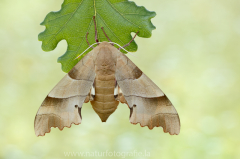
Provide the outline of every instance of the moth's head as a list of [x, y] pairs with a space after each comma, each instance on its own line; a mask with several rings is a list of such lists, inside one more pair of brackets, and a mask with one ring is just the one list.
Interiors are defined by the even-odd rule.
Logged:
[[104, 47], [114, 46], [109, 42], [104, 41], [98, 44], [100, 45], [97, 46], [101, 47], [103, 47], [106, 46]]
[[[98, 42], [91, 45], [83, 52], [74, 59], [77, 59], [78, 58], [83, 54], [89, 49], [91, 48], [95, 49], [96, 48], [92, 46], [97, 45], [96, 47], [99, 49], [99, 48], [106, 47], [113, 49], [113, 48], [118, 50], [122, 49], [127, 52], [129, 52], [125, 49], [123, 48], [125, 47], [123, 47], [118, 44], [114, 42], [110, 42], [105, 41], [101, 42]], [[120, 49], [118, 49], [115, 47], [113, 46], [115, 45], [119, 46]]]

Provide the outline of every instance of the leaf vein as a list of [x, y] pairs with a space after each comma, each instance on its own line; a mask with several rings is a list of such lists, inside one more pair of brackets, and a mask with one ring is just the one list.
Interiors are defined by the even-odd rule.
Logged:
[[50, 22], [57, 19], [68, 15], [74, 12], [70, 12], [70, 13], [65, 14], [61, 16], [55, 18], [47, 21], [48, 22]]
[[140, 27], [139, 26], [132, 22], [123, 15], [125, 14], [123, 14], [116, 9], [109, 1], [110, 0], [106, 0], [113, 9], [117, 12], [126, 20], [130, 23], [138, 27], [139, 29]]
[[72, 16], [70, 16], [68, 20], [66, 22], [59, 30], [55, 35], [55, 36], [54, 36], [46, 43], [48, 44], [52, 39], [56, 37], [57, 34], [58, 35], [61, 31], [62, 29], [66, 27], [66, 25], [70, 20], [79, 8], [84, 0], [82, 0], [81, 4], [80, 2], [76, 9], [72, 14]]

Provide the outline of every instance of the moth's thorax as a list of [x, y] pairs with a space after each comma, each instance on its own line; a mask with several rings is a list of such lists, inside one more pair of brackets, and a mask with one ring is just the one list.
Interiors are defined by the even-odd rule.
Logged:
[[[100, 75], [103, 78], [110, 76], [113, 76], [115, 72], [116, 68], [116, 59], [117, 61], [116, 51], [119, 51], [116, 48], [107, 42], [102, 42], [98, 47], [95, 63], [95, 68], [97, 79]], [[115, 79], [115, 77], [112, 77], [112, 79]]]
[[97, 54], [95, 64], [98, 65], [102, 65], [104, 66], [108, 65], [112, 65], [116, 64], [117, 57], [116, 55], [116, 51], [119, 51], [116, 48], [109, 43], [107, 42], [103, 42], [98, 46], [97, 47], [97, 52], [96, 52]]

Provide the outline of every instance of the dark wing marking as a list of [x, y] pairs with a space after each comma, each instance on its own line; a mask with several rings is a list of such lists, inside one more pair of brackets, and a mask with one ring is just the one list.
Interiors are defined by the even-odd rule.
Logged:
[[120, 52], [118, 52], [115, 76], [119, 86], [125, 98], [130, 109], [130, 123], [135, 124], [140, 123], [141, 126], [148, 126], [150, 130], [154, 127], [159, 127], [159, 126], [163, 127], [164, 132], [168, 132], [172, 135], [175, 134], [179, 134], [180, 130], [180, 122], [178, 114], [176, 110], [172, 104], [166, 96], [157, 85], [140, 70], [128, 57]]
[[47, 133], [49, 133], [52, 127], [58, 127], [61, 131], [65, 127], [70, 127], [72, 123], [77, 125], [81, 123], [81, 111], [82, 105], [89, 93], [94, 81], [95, 77], [93, 51], [91, 51], [80, 61], [73, 68], [53, 89], [48, 95], [43, 102], [36, 115], [34, 125], [35, 132], [36, 136], [43, 136]]

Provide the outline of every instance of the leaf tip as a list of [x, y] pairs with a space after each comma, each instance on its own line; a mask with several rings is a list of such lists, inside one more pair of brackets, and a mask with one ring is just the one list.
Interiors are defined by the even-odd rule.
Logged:
[[45, 21], [44, 21], [39, 24], [43, 26], [45, 25]]

